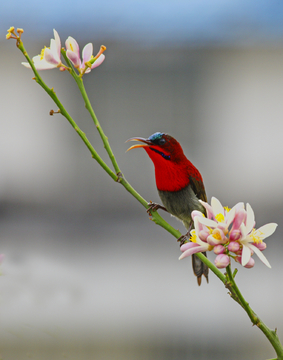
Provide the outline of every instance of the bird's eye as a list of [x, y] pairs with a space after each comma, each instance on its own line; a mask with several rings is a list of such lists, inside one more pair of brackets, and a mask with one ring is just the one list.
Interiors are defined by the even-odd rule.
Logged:
[[163, 138], [161, 138], [158, 142], [159, 145], [161, 145], [165, 144], [166, 140]]

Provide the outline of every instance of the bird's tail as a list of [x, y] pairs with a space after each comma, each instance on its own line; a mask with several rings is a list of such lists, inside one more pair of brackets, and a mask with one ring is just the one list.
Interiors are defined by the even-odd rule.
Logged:
[[[195, 276], [196, 274], [198, 284], [199, 286], [201, 285], [202, 275], [204, 275], [208, 284], [208, 273], [209, 269], [199, 258], [196, 254], [193, 254], [192, 257], [192, 265]], [[201, 253], [206, 256], [206, 252]]]

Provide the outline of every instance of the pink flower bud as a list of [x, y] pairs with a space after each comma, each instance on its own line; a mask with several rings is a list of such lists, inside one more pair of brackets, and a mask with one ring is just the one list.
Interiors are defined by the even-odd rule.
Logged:
[[235, 241], [239, 239], [241, 235], [241, 234], [240, 230], [232, 230], [230, 233], [229, 237], [231, 241]]
[[228, 255], [224, 254], [218, 254], [220, 255], [216, 255], [218, 256], [216, 257], [214, 262], [217, 268], [226, 268], [230, 263], [230, 259]]
[[254, 266], [255, 262], [253, 258], [251, 257], [248, 262], [244, 267], [247, 268], [252, 268]]
[[240, 250], [240, 244], [236, 241], [231, 241], [228, 246], [228, 250], [235, 253]]
[[266, 243], [262, 241], [263, 242], [257, 243], [253, 243], [254, 247], [255, 246], [261, 251], [265, 250], [267, 245], [266, 244]]
[[219, 244], [220, 245], [216, 245], [214, 248], [214, 252], [216, 255], [221, 254], [223, 254], [225, 251], [225, 247], [223, 245]]

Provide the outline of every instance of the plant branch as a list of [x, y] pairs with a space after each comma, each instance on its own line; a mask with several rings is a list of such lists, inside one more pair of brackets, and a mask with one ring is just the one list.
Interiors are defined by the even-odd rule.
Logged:
[[22, 52], [26, 58], [30, 65], [33, 71], [35, 76], [35, 80], [47, 93], [53, 100], [59, 109], [61, 114], [66, 118], [84, 142], [87, 147], [91, 153], [93, 158], [97, 161], [104, 170], [116, 181], [119, 180], [117, 176], [107, 165], [101, 158], [91, 144], [85, 134], [78, 126], [66, 110], [63, 105], [58, 98], [53, 88], [49, 88], [44, 82], [40, 76], [24, 47], [22, 41], [19, 40], [18, 47]]
[[[82, 77], [81, 77], [74, 71], [72, 71], [71, 74], [76, 82], [83, 98], [84, 100], [86, 109], [88, 110], [99, 133], [104, 145], [105, 149], [107, 152], [117, 175], [121, 172], [108, 140], [99, 122], [93, 109], [87, 94], [84, 86]], [[70, 61], [69, 60], [66, 55], [66, 51], [62, 48], [61, 52], [64, 58], [68, 63]]]
[[256, 314], [251, 308], [244, 298], [237, 285], [235, 281], [231, 270], [231, 266], [229, 264], [226, 270], [229, 283], [229, 289], [234, 293], [232, 294], [236, 296], [236, 300], [233, 296], [234, 300], [238, 302], [247, 313], [252, 323], [258, 327], [264, 334], [270, 342], [276, 352], [278, 360], [283, 360], [283, 348], [277, 335], [276, 330], [272, 330], [263, 323], [263, 322]]

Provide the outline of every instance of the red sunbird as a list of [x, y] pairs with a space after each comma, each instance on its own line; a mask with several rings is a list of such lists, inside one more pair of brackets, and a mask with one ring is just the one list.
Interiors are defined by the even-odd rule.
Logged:
[[[179, 142], [169, 135], [164, 133], [156, 132], [147, 139], [138, 137], [131, 138], [127, 141], [139, 141], [143, 144], [134, 145], [127, 150], [143, 147], [153, 162], [155, 167], [156, 186], [161, 200], [164, 207], [153, 203], [153, 210], [160, 208], [166, 210], [171, 214], [181, 220], [188, 231], [188, 236], [190, 230], [193, 229], [193, 221], [191, 216], [192, 210], [198, 210], [205, 214], [205, 210], [199, 200], [207, 202], [207, 199], [201, 174], [193, 164], [186, 157]], [[202, 275], [204, 275], [208, 282], [208, 268], [194, 253], [192, 256], [192, 264], [194, 273], [197, 277], [197, 281], [200, 286]]]

